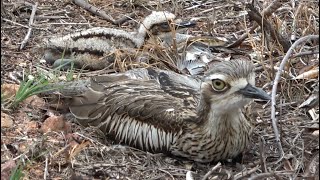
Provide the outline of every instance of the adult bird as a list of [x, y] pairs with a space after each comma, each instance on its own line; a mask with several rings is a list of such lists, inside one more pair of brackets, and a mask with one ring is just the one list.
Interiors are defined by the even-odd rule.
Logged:
[[169, 12], [163, 11], [154, 11], [145, 18], [136, 32], [129, 32], [121, 29], [98, 27], [96, 27], [62, 36], [57, 36], [44, 40], [45, 52], [43, 57], [49, 64], [53, 64], [56, 67], [64, 63], [73, 61], [76, 67], [95, 70], [107, 67], [114, 61], [115, 57], [114, 51], [119, 50], [128, 50], [130, 54], [135, 54], [134, 49], [141, 48], [149, 34], [153, 34], [157, 35], [162, 33], [166, 33], [174, 28], [183, 29], [196, 25], [194, 23], [177, 21], [175, 15]]
[[198, 79], [168, 71], [151, 68], [143, 69], [136, 69], [123, 73], [94, 77], [86, 85], [82, 93], [68, 94], [68, 104], [70, 111], [83, 126], [96, 126], [109, 137], [120, 143], [135, 147], [149, 152], [163, 152], [201, 162], [209, 162], [233, 158], [243, 152], [250, 141], [252, 126], [249, 120], [242, 110], [252, 99], [270, 100], [269, 94], [255, 86], [255, 76], [252, 63], [245, 60], [238, 59], [219, 62], [210, 68], [202, 78]]

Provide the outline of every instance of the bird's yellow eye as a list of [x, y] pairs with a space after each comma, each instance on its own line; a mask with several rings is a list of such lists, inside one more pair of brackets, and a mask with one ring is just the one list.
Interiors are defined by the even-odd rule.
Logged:
[[212, 80], [212, 86], [215, 91], [222, 91], [226, 89], [227, 87], [226, 83], [223, 81], [219, 79], [216, 79]]

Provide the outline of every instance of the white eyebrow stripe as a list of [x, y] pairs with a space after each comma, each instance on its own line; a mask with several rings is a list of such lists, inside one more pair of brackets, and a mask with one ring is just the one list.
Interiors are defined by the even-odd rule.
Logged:
[[219, 79], [225, 81], [227, 80], [225, 79], [227, 79], [225, 75], [219, 74], [213, 74], [211, 75], [210, 75], [205, 78], [206, 80]]
[[230, 84], [232, 86], [237, 86], [239, 88], [244, 88], [248, 83], [247, 79], [245, 78], [241, 78], [239, 79], [235, 80], [237, 81], [231, 81]]

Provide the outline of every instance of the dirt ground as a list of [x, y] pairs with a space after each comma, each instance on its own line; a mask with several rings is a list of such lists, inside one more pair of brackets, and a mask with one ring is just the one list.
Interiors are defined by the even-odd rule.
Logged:
[[[81, 127], [70, 118], [60, 116], [60, 112], [50, 109], [42, 97], [32, 96], [14, 108], [6, 108], [1, 102], [1, 179], [9, 179], [14, 174], [23, 173], [23, 179], [190, 179], [190, 172], [195, 179], [319, 179], [319, 117], [313, 117], [310, 112], [316, 116], [320, 113], [318, 106], [310, 110], [297, 107], [307, 99], [318, 79], [318, 72], [302, 79], [293, 80], [292, 78], [318, 68], [319, 64], [319, 53], [311, 53], [290, 58], [278, 85], [276, 114], [284, 156], [280, 157], [279, 148], [272, 125], [270, 103], [264, 104], [254, 103], [250, 114], [256, 126], [251, 145], [244, 154], [241, 162], [229, 162], [202, 164], [161, 154], [152, 154], [129, 147], [118, 145], [96, 133], [97, 129]], [[247, 15], [246, 0], [186, 1], [151, 1], [147, 0], [119, 1], [90, 0], [89, 3], [105, 11], [116, 20], [134, 12], [135, 16], [120, 26], [114, 25], [98, 16], [94, 15], [70, 1], [39, 0], [29, 1], [18, 1], [2, 0], [1, 15], [1, 101], [4, 92], [14, 94], [18, 86], [25, 75], [39, 72], [39, 69], [50, 70], [50, 66], [42, 61], [42, 43], [45, 38], [58, 34], [64, 34], [92, 27], [112, 27], [134, 31], [141, 20], [153, 10], [166, 10], [172, 12], [183, 20], [197, 19], [197, 26], [188, 30], [189, 35], [224, 37], [233, 43], [256, 23]], [[272, 26], [288, 39], [294, 40], [312, 34], [319, 35], [319, 8], [318, 1], [300, 1], [281, 1], [281, 6], [268, 19]], [[270, 93], [277, 68], [285, 54], [274, 40], [257, 28], [242, 44], [253, 52], [257, 69], [257, 84]], [[319, 42], [311, 41], [295, 49], [295, 55], [305, 51], [312, 52], [319, 52]], [[32, 26], [31, 36], [27, 39], [26, 45], [21, 51], [20, 47], [28, 31], [32, 6], [38, 3]], [[273, 1], [259, 1], [254, 6], [260, 11]], [[81, 74], [82, 79], [93, 74], [89, 72]], [[61, 79], [65, 79], [66, 73], [61, 71]]]

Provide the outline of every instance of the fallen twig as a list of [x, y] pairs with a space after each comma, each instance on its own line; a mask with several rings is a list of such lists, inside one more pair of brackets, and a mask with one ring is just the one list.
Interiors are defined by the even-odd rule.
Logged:
[[73, 0], [73, 3], [94, 14], [101, 17], [111, 23], [116, 25], [120, 25], [127, 21], [129, 19], [134, 17], [135, 15], [135, 13], [132, 13], [117, 20], [115, 20], [112, 16], [108, 15], [105, 11], [101, 10], [94, 6], [83, 0]]
[[233, 179], [235, 180], [242, 179], [247, 176], [255, 172], [259, 169], [260, 169], [260, 166], [257, 166], [249, 170], [244, 170], [236, 174]]
[[219, 161], [211, 170], [206, 173], [202, 179], [203, 180], [209, 179], [207, 178], [217, 169], [221, 166], [221, 164]]
[[99, 10], [97, 7], [93, 6], [87, 2], [83, 0], [73, 0], [73, 4], [74, 3], [82, 8], [83, 8], [88, 11], [96, 15], [100, 16], [104, 19], [112, 23], [114, 23], [115, 19], [114, 21], [113, 17], [107, 14], [103, 11]]
[[306, 56], [310, 55], [319, 54], [319, 50], [314, 50], [316, 51], [310, 51], [300, 52], [293, 55], [292, 58], [298, 58], [296, 57]]
[[261, 173], [253, 176], [248, 179], [250, 180], [263, 179], [269, 177], [275, 177], [275, 179], [282, 179], [277, 175], [288, 175], [294, 173], [291, 171], [284, 171], [282, 172], [273, 172]]
[[30, 17], [28, 27], [29, 25], [28, 31], [25, 37], [20, 46], [20, 50], [22, 50], [25, 46], [31, 35], [32, 27], [36, 11], [38, 4], [38, 2], [37, 2], [33, 5], [32, 6], [32, 10], [31, 15]]
[[46, 156], [45, 161], [45, 165], [44, 176], [44, 180], [46, 180], [48, 175], [48, 156]]
[[[269, 16], [274, 12], [280, 7], [281, 7], [282, 4], [281, 4], [280, 0], [275, 0], [277, 1], [273, 1], [266, 9], [264, 9], [261, 13], [265, 18]], [[255, 23], [251, 29], [246, 33], [241, 36], [238, 40], [233, 43], [229, 45], [228, 46], [228, 47], [233, 48], [238, 46], [247, 38], [249, 33], [253, 33], [256, 28], [260, 26], [256, 23]]]
[[287, 52], [290, 47], [291, 43], [285, 38], [274, 28], [272, 26], [266, 18], [264, 18], [251, 4], [247, 6], [250, 10], [249, 12], [248, 10], [248, 15], [262, 27], [264, 31], [271, 35], [272, 38], [281, 45], [285, 53], [286, 52]]
[[266, 159], [265, 154], [265, 150], [264, 148], [265, 144], [265, 140], [263, 136], [261, 136], [260, 139], [260, 146], [259, 144], [260, 148], [260, 162], [262, 170], [262, 172], [265, 172], [263, 173], [267, 172]]
[[[29, 27], [21, 24], [13, 21], [5, 18], [1, 18], [1, 20], [11, 23], [15, 25], [17, 25], [25, 28], [29, 28]], [[2, 2], [2, 1], [1, 0], [1, 2]]]
[[284, 152], [281, 144], [279, 131], [278, 130], [277, 124], [277, 120], [275, 116], [276, 114], [276, 96], [277, 88], [280, 78], [282, 72], [290, 56], [293, 51], [293, 49], [301, 43], [306, 41], [315, 39], [319, 39], [319, 35], [309, 35], [299, 39], [290, 47], [285, 56], [282, 60], [278, 70], [275, 77], [272, 89], [271, 100], [271, 114], [272, 124], [275, 136], [275, 139], [278, 145], [279, 150], [280, 154], [280, 159], [277, 161], [281, 161], [284, 155]]

